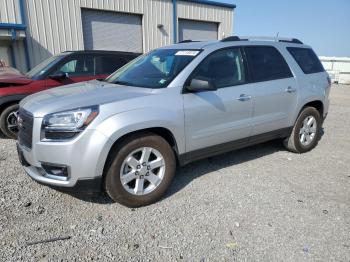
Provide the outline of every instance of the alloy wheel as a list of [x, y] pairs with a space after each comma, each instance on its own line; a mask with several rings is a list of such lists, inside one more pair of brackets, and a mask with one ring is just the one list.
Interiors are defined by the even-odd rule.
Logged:
[[314, 116], [308, 116], [304, 119], [303, 124], [299, 132], [299, 139], [300, 143], [304, 146], [307, 146], [312, 143], [313, 140], [315, 139], [317, 130], [317, 122]]
[[15, 135], [17, 135], [18, 131], [19, 131], [18, 126], [18, 120], [17, 122], [18, 115], [18, 111], [13, 111], [8, 115], [6, 120], [7, 126], [8, 131]]
[[153, 148], [149, 147], [142, 147], [135, 150], [128, 155], [123, 162], [120, 171], [120, 176], [121, 182], [125, 190], [134, 195], [145, 195], [152, 192], [159, 186], [162, 181], [164, 177], [165, 171], [165, 163], [164, 158], [161, 153], [157, 150]]

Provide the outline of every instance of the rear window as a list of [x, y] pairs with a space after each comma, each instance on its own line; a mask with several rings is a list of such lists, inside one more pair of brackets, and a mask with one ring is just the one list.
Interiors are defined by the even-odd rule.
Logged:
[[312, 49], [308, 48], [287, 47], [287, 49], [293, 57], [300, 67], [305, 74], [309, 74], [321, 72], [325, 71], [322, 65], [317, 56]]
[[288, 65], [283, 57], [278, 50], [273, 47], [269, 46], [245, 46], [245, 51], [248, 61], [249, 68], [252, 76], [252, 80], [256, 82], [272, 80], [292, 77], [292, 74], [290, 70]]

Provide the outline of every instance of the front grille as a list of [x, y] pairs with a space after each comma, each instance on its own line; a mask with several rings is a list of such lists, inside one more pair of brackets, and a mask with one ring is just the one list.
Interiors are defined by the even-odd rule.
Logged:
[[30, 149], [32, 148], [33, 127], [34, 118], [33, 117], [30, 113], [21, 108], [19, 110], [18, 117], [19, 115], [18, 121], [18, 125], [19, 129], [18, 138], [19, 144], [20, 144]]

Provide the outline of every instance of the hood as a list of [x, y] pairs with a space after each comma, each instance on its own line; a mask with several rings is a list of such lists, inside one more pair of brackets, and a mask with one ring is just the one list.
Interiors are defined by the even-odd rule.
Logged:
[[18, 85], [27, 84], [33, 81], [34, 80], [32, 80], [21, 73], [17, 70], [13, 68], [9, 67], [0, 67], [0, 83], [3, 84], [16, 84]]
[[110, 83], [102, 82], [95, 80], [86, 82], [82, 82], [75, 84], [49, 89], [32, 95], [27, 97], [21, 101], [20, 106], [27, 111], [31, 112], [36, 117], [42, 117], [47, 114], [57, 112], [95, 105], [100, 105], [125, 100], [132, 99], [143, 96], [150, 95], [152, 91], [152, 89], [127, 86], [123, 86]]

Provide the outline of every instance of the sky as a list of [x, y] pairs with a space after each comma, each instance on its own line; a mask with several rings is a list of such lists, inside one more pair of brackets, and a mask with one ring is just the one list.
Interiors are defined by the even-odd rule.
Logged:
[[234, 4], [237, 6], [234, 13], [234, 35], [249, 36], [275, 36], [278, 32], [280, 37], [292, 37], [300, 39], [304, 43], [312, 46], [316, 53], [320, 56], [345, 56], [350, 57], [350, 0], [216, 0], [214, 1]]

